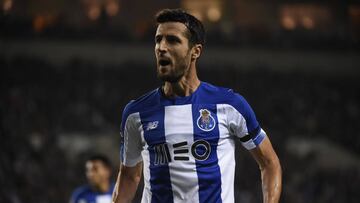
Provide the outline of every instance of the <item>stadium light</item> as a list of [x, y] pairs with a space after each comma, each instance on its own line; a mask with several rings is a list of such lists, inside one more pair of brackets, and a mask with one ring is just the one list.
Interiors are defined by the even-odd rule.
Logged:
[[219, 21], [221, 17], [221, 13], [219, 8], [215, 7], [210, 7], [212, 8], [209, 8], [207, 12], [207, 16], [209, 20], [209, 21], [214, 22], [215, 22]]
[[13, 4], [13, 0], [4, 0], [3, 5], [3, 9], [5, 12], [9, 12], [12, 8]]

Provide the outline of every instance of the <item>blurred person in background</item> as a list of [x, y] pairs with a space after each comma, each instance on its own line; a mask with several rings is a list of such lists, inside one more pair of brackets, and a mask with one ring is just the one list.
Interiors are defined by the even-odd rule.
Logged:
[[275, 203], [279, 201], [282, 185], [281, 181], [282, 177], [280, 163], [268, 137], [257, 121], [254, 113], [247, 101], [240, 95], [227, 88], [218, 87], [199, 80], [196, 71], [196, 63], [201, 54], [205, 40], [205, 31], [201, 22], [193, 16], [180, 9], [164, 9], [157, 14], [156, 19], [158, 25], [155, 37], [155, 51], [158, 77], [163, 81], [164, 85], [129, 103], [124, 109], [121, 126], [122, 142], [122, 162], [113, 196], [113, 203], [131, 202], [136, 192], [141, 177], [142, 169], [144, 176], [144, 188], [142, 198], [142, 203], [153, 202], [195, 202], [210, 203], [219, 202], [234, 203], [235, 150], [235, 139], [240, 140], [244, 147], [249, 150], [251, 154], [257, 162], [261, 171], [263, 198], [264, 203]]
[[103, 155], [93, 155], [86, 160], [85, 167], [85, 171], [88, 184], [80, 187], [76, 189], [73, 193], [71, 198], [70, 203], [111, 203], [111, 196], [115, 185], [111, 182], [111, 178], [112, 168], [111, 163], [107, 157]]

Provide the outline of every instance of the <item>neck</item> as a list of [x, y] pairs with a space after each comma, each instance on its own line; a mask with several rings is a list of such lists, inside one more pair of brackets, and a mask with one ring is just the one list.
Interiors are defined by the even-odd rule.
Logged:
[[164, 86], [163, 87], [163, 91], [166, 97], [172, 98], [178, 96], [182, 97], [191, 95], [192, 93], [196, 91], [200, 84], [200, 81], [197, 76], [196, 70], [195, 63], [191, 63], [189, 70], [179, 81], [175, 83], [165, 82]]
[[110, 184], [109, 181], [105, 181], [95, 186], [93, 186], [94, 190], [98, 191], [102, 193], [108, 192], [110, 188]]

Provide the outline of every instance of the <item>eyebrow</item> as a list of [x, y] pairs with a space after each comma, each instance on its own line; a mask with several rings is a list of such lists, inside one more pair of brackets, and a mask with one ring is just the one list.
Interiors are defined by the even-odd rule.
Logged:
[[158, 36], [176, 36], [173, 34], [156, 34], [155, 37]]
[[157, 34], [156, 36], [155, 34], [155, 39], [159, 38], [160, 37], [175, 37], [179, 39], [181, 39], [178, 35], [172, 34]]

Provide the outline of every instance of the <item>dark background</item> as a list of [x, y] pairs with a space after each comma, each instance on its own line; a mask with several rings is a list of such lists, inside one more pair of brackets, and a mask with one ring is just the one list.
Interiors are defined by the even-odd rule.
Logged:
[[[0, 202], [7, 203], [55, 203], [67, 202], [74, 188], [85, 183], [84, 161], [91, 153], [104, 153], [112, 160], [114, 167], [114, 181], [119, 167], [119, 128], [122, 110], [126, 103], [161, 85], [157, 79], [153, 46], [155, 28], [153, 16], [159, 9], [181, 7], [203, 20], [208, 32], [207, 43], [198, 65], [199, 79], [221, 86], [229, 87], [242, 94], [252, 106], [262, 126], [267, 132], [281, 161], [283, 170], [283, 190], [281, 202], [359, 202], [360, 174], [360, 84], [359, 80], [360, 56], [360, 1], [290, 0], [275, 1], [253, 0], [179, 0], [173, 1], [155, 0], [151, 1], [125, 0], [0, 0]], [[248, 203], [261, 202], [261, 183], [259, 171], [255, 162], [237, 142], [237, 165], [235, 186], [236, 202]]]

